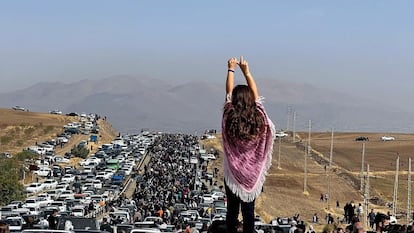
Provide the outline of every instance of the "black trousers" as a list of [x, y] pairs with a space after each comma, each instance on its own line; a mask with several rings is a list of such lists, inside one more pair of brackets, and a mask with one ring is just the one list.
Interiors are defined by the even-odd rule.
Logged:
[[225, 185], [226, 194], [227, 200], [227, 210], [226, 221], [228, 233], [237, 233], [237, 227], [239, 222], [238, 218], [239, 213], [241, 205], [241, 208], [243, 219], [243, 233], [254, 233], [254, 215], [255, 201], [249, 202], [244, 202], [229, 189], [227, 185]]

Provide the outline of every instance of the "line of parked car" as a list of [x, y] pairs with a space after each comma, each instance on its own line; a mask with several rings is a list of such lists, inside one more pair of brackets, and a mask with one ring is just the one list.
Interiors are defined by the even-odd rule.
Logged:
[[[47, 227], [46, 218], [53, 210], [57, 210], [60, 217], [66, 216], [85, 217], [91, 210], [91, 204], [93, 209], [97, 209], [102, 208], [103, 203], [114, 200], [120, 193], [124, 184], [125, 178], [130, 176], [137, 164], [143, 158], [142, 149], [146, 150], [153, 140], [141, 135], [136, 135], [126, 138], [118, 137], [110, 145], [102, 146], [98, 152], [83, 160], [79, 164], [78, 168], [58, 165], [53, 159], [49, 165], [48, 160], [39, 158], [37, 166], [41, 169], [32, 172], [40, 177], [37, 182], [26, 185], [27, 199], [23, 201], [14, 201], [0, 209], [0, 217], [11, 225], [20, 225], [19, 231], [23, 228], [29, 217], [34, 218], [38, 228]], [[44, 156], [39, 154], [40, 158], [44, 158]], [[59, 168], [59, 172], [55, 171]]]

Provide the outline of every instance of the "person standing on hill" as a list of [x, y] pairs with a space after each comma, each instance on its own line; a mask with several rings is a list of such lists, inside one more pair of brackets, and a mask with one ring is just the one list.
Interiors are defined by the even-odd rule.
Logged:
[[358, 219], [362, 219], [361, 218], [363, 214], [363, 208], [361, 203], [359, 203], [357, 210], [357, 215]]
[[[271, 165], [275, 129], [274, 125], [268, 116], [263, 105], [262, 98], [259, 98], [258, 90], [252, 75], [251, 75], [247, 61], [240, 57], [240, 62], [235, 58], [228, 59], [228, 68], [226, 84], [226, 100], [223, 111], [222, 126], [222, 140], [224, 150], [223, 167], [226, 194], [227, 196], [227, 214], [226, 221], [228, 233], [237, 233], [237, 227], [239, 210], [241, 205], [243, 220], [243, 233], [254, 233], [254, 214], [255, 200], [262, 191], [263, 186], [267, 172]], [[234, 75], [237, 65], [239, 66], [248, 85], [238, 85], [234, 88]]]
[[374, 209], [371, 209], [371, 211], [368, 215], [369, 224], [371, 229], [374, 230], [374, 226], [376, 214], [374, 213]]

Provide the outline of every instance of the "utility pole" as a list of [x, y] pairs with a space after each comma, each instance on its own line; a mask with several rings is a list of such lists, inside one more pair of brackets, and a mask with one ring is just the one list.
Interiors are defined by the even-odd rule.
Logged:
[[332, 166], [333, 154], [333, 144], [334, 134], [334, 130], [332, 127], [331, 132], [331, 138], [330, 151], [329, 166], [330, 167]]
[[307, 191], [307, 158], [308, 154], [307, 147], [306, 145], [304, 152], [304, 182], [303, 193], [306, 193]]
[[311, 120], [309, 120], [308, 125], [308, 155], [310, 155], [311, 151], [311, 124], [312, 124]]
[[362, 146], [362, 160], [361, 164], [360, 179], [360, 193], [363, 193], [364, 177], [364, 167], [365, 147], [365, 143], [363, 143]]
[[398, 181], [399, 165], [399, 155], [396, 160], [396, 166], [395, 177], [394, 186], [393, 203], [393, 215], [396, 216], [397, 208], [398, 192]]
[[411, 223], [410, 222], [411, 214], [411, 158], [409, 158], [408, 167], [408, 187], [407, 204], [407, 212], [406, 216], [407, 224]]
[[365, 193], [364, 198], [365, 196], [365, 216], [363, 217], [365, 226], [365, 229], [368, 229], [368, 223], [367, 219], [369, 211], [369, 207], [370, 193], [369, 174], [370, 168], [368, 163], [367, 165], [366, 178]]
[[278, 169], [281, 169], [281, 163], [280, 158], [281, 160], [281, 137], [279, 137], [278, 142]]
[[311, 155], [311, 120], [309, 120], [308, 137], [307, 149], [307, 153], [305, 153], [304, 164], [304, 193], [308, 192], [307, 191], [307, 157]]
[[287, 111], [287, 122], [286, 131], [289, 131], [290, 122], [290, 118], [291, 108], [288, 104]]
[[328, 194], [327, 207], [328, 212], [330, 208], [331, 193], [331, 189], [332, 169], [333, 151], [333, 142], [334, 132], [332, 127], [331, 132], [331, 136], [330, 153], [329, 161], [328, 176]]
[[293, 139], [293, 143], [295, 143], [296, 131], [296, 111], [294, 111], [293, 114], [293, 130], [292, 135]]

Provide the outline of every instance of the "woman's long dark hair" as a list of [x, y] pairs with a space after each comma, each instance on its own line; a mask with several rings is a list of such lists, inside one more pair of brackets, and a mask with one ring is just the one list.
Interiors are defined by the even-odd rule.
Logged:
[[227, 117], [225, 122], [226, 136], [232, 141], [239, 140], [243, 141], [247, 141], [252, 139], [263, 132], [265, 128], [265, 123], [263, 115], [259, 111], [256, 106], [256, 105], [252, 90], [246, 85], [237, 85], [232, 92], [232, 107], [226, 108], [224, 113]]

